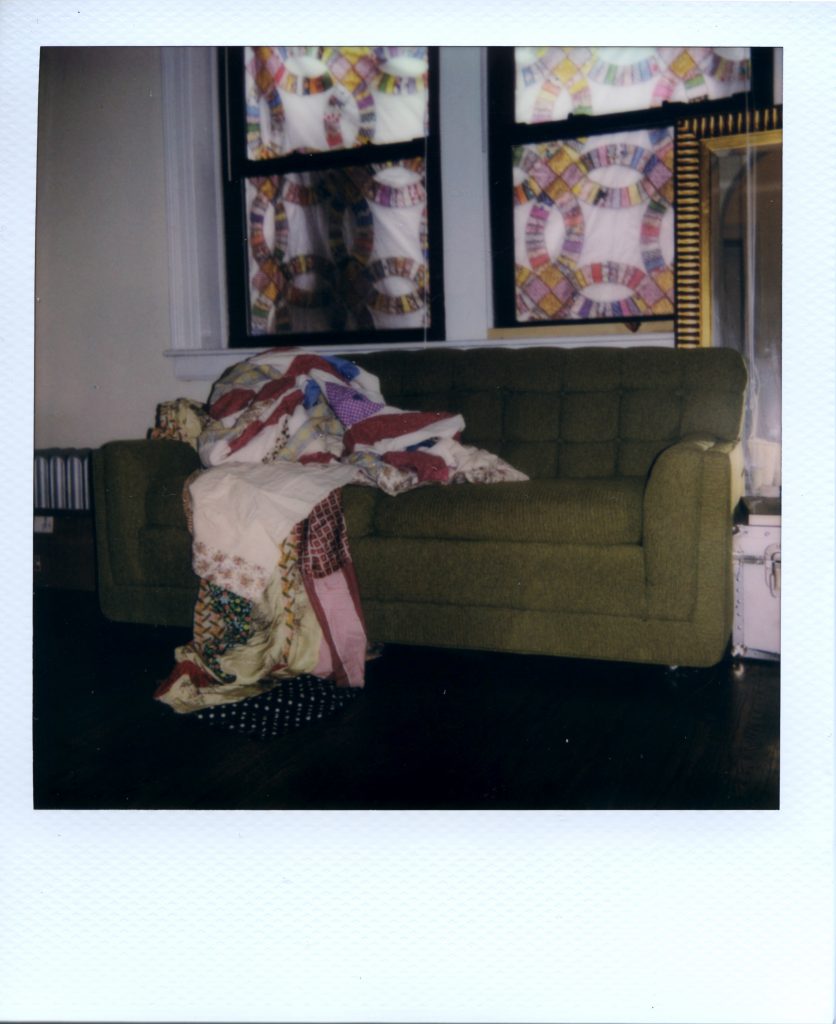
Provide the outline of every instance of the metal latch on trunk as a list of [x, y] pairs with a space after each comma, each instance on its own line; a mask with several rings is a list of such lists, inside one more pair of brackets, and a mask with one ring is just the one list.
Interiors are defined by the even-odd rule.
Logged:
[[769, 588], [771, 596], [776, 597], [779, 595], [781, 587], [781, 554], [780, 545], [774, 544], [766, 548], [764, 555], [764, 563], [766, 582]]

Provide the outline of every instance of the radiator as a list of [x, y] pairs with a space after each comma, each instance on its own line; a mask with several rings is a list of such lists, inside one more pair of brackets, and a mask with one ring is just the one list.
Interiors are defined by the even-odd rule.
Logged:
[[91, 492], [90, 475], [91, 449], [51, 449], [35, 450], [34, 461], [34, 508], [45, 510], [89, 510], [91, 506]]

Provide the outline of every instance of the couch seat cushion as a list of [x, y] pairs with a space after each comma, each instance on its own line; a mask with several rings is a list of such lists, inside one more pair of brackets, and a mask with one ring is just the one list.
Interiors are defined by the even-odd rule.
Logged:
[[560, 479], [488, 484], [456, 484], [424, 487], [393, 497], [379, 495], [374, 508], [374, 533], [387, 537], [537, 542], [542, 543], [607, 545], [640, 543], [642, 534], [642, 501], [644, 481], [635, 477], [591, 480]]
[[587, 613], [615, 616], [643, 616], [646, 612], [646, 591], [643, 549], [638, 545], [587, 545], [531, 543], [363, 537], [351, 545], [362, 600], [412, 605], [433, 604], [447, 607], [451, 616], [457, 615], [460, 608], [500, 608], [523, 611]]

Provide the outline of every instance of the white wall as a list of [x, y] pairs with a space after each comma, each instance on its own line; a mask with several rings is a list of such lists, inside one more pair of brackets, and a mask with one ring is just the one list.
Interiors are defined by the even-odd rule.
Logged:
[[447, 340], [484, 339], [493, 320], [489, 282], [490, 242], [487, 196], [488, 186], [486, 136], [482, 119], [480, 88], [482, 76], [482, 47], [442, 47], [440, 55], [440, 81], [444, 99], [440, 127], [445, 283], [445, 315]]
[[206, 398], [206, 384], [190, 385], [175, 380], [170, 362], [162, 353], [171, 346], [160, 80], [160, 48], [67, 48], [42, 49], [39, 99], [36, 237], [35, 402], [35, 446], [94, 446], [118, 437], [142, 437], [152, 424], [157, 401], [183, 394]]

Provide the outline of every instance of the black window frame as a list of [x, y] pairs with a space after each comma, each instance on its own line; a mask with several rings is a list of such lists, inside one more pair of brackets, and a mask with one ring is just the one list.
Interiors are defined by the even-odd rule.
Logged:
[[[428, 47], [428, 135], [406, 142], [379, 145], [368, 144], [346, 149], [309, 153], [295, 153], [272, 159], [253, 161], [247, 159], [245, 124], [244, 47], [226, 47], [219, 50], [219, 77], [223, 198], [227, 289], [229, 318], [228, 341], [229, 348], [268, 348], [287, 345], [379, 345], [388, 343], [443, 340], [446, 335], [445, 321], [440, 139], [439, 47]], [[245, 184], [246, 178], [410, 159], [419, 156], [425, 159], [429, 261], [429, 300], [430, 324], [426, 327], [256, 334], [249, 333], [249, 271]]]
[[[751, 89], [728, 98], [690, 102], [665, 102], [660, 107], [603, 115], [571, 114], [564, 120], [524, 124], [515, 122], [515, 47], [488, 47], [487, 65], [489, 191], [493, 310], [493, 325], [496, 329], [576, 326], [580, 325], [624, 323], [624, 317], [519, 321], [516, 317], [513, 200], [513, 164], [511, 153], [514, 146], [623, 131], [668, 127], [673, 129], [677, 121], [683, 118], [769, 107], [774, 104], [774, 49], [765, 47], [751, 47]], [[642, 317], [629, 323], [669, 321], [676, 316], [676, 305], [674, 301], [674, 313]]]

